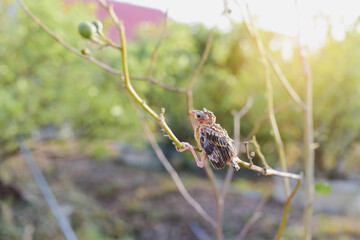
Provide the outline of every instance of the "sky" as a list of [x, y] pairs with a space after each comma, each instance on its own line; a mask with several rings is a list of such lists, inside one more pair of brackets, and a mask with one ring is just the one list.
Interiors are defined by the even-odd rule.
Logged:
[[[232, 12], [228, 17], [223, 15], [224, 5], [223, 0], [123, 0], [120, 2], [124, 2], [158, 9], [164, 11], [168, 10], [168, 16], [172, 19], [179, 22], [191, 24], [194, 23], [202, 23], [209, 27], [217, 26], [220, 29], [227, 31], [230, 27], [230, 21], [240, 22], [242, 18], [240, 7], [245, 10], [245, 1], [248, 5], [251, 13], [255, 18], [255, 22], [258, 27], [286, 35], [294, 38], [298, 33], [297, 12], [295, 6], [295, 1], [291, 0], [235, 0], [229, 0], [229, 6]], [[360, 15], [360, 0], [298, 0], [299, 6], [299, 12], [303, 42], [311, 49], [316, 49], [324, 43], [327, 29], [327, 24], [324, 15], [328, 18], [333, 28], [332, 33], [333, 37], [338, 40], [342, 40], [345, 36], [346, 29], [353, 24]]]

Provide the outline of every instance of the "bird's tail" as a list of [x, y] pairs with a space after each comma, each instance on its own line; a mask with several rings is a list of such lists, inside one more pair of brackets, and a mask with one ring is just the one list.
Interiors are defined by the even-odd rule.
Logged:
[[235, 157], [231, 159], [229, 163], [230, 163], [231, 167], [235, 168], [233, 169], [237, 171], [241, 168], [240, 167], [237, 162], [241, 161], [240, 160], [236, 155]]

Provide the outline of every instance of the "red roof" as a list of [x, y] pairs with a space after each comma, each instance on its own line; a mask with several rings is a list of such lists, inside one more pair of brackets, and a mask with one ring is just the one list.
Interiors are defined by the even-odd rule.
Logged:
[[[135, 30], [138, 25], [144, 22], [152, 22], [160, 27], [162, 21], [165, 17], [165, 13], [159, 10], [140, 6], [135, 5], [127, 3], [118, 2], [113, 0], [114, 11], [119, 18], [124, 22], [126, 35], [127, 39], [135, 39]], [[109, 37], [115, 42], [119, 42], [119, 34], [114, 24], [112, 24], [108, 30], [107, 35]], [[96, 1], [98, 5], [98, 9], [96, 13], [97, 18], [101, 21], [109, 17], [106, 10]], [[94, 2], [94, 0], [81, 0], [87, 2]], [[68, 2], [72, 2], [72, 0], [64, 0]]]

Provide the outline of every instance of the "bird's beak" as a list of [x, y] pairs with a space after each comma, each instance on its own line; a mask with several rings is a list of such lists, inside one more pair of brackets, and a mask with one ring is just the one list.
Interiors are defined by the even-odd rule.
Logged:
[[195, 110], [190, 110], [189, 113], [191, 116], [195, 117], [195, 115], [197, 111]]

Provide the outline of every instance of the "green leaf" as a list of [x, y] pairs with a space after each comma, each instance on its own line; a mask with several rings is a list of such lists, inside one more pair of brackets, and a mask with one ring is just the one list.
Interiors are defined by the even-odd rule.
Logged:
[[316, 193], [324, 195], [326, 195], [330, 194], [332, 190], [332, 186], [328, 183], [323, 181], [319, 182], [318, 181], [315, 185], [315, 189]]

